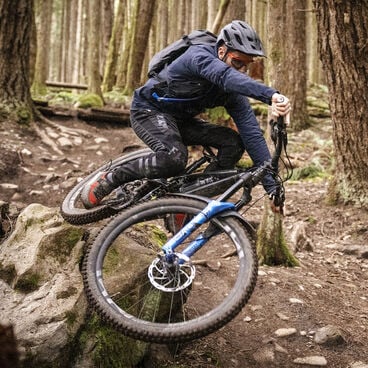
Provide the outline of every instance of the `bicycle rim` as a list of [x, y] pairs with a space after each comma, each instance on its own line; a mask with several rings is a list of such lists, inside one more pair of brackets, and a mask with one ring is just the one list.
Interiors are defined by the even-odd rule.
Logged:
[[[214, 236], [191, 258], [191, 262], [184, 262], [174, 280], [166, 280], [157, 256], [163, 244], [172, 236], [165, 224], [167, 217], [178, 213], [193, 216], [206, 205], [202, 202], [180, 198], [163, 198], [158, 200], [136, 206], [120, 214], [109, 223], [101, 232], [88, 250], [84, 260], [82, 273], [89, 302], [104, 319], [126, 335], [141, 340], [162, 343], [187, 341], [207, 335], [223, 326], [238, 314], [249, 298], [255, 286], [257, 273], [257, 262], [256, 253], [245, 229], [235, 218], [227, 217], [214, 219], [211, 224], [216, 227], [218, 235]], [[196, 232], [194, 236], [208, 228], [208, 224]], [[178, 253], [183, 249], [177, 248]]]

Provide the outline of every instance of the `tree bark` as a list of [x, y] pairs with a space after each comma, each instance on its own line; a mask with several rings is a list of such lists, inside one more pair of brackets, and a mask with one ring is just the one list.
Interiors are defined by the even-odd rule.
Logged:
[[[264, 211], [260, 226], [257, 233], [257, 251], [259, 258], [261, 264], [293, 266], [299, 264], [287, 247], [284, 236], [282, 218], [280, 214], [272, 212], [270, 204], [270, 200], [266, 197], [264, 203]], [[285, 89], [287, 84], [286, 55], [284, 47], [284, 30], [286, 26], [286, 11], [285, 13], [286, 0], [274, 0], [269, 2], [269, 9], [268, 13], [269, 21], [269, 38], [268, 43], [270, 64], [270, 77], [273, 87], [281, 90]], [[267, 137], [271, 136], [268, 131]]]
[[2, 0], [0, 3], [0, 65], [0, 121], [8, 119], [21, 123], [29, 123], [33, 118], [33, 104], [31, 99], [29, 79], [30, 71], [30, 40], [32, 29], [33, 5], [33, 1], [9, 0]]
[[368, 132], [368, 126], [365, 114], [368, 107], [367, 87], [368, 83], [368, 0], [338, 2], [330, 0], [323, 1], [315, 0], [319, 41], [319, 52], [329, 89], [329, 99], [332, 118], [334, 151], [336, 167], [334, 182], [334, 187], [330, 188], [335, 200], [340, 200], [346, 203], [351, 203], [368, 208], [368, 156], [367, 152]]
[[50, 35], [51, 27], [52, 5], [53, 0], [39, 0], [36, 2], [37, 6], [38, 17], [37, 42], [37, 51], [35, 69], [33, 82], [32, 86], [32, 90], [33, 94], [38, 95], [45, 95], [47, 92], [46, 81], [48, 77], [49, 63]]
[[221, 0], [221, 1], [215, 20], [211, 28], [211, 32], [215, 33], [213, 34], [218, 34], [220, 30], [222, 21], [223, 21], [226, 11], [230, 3], [230, 0]]
[[148, 44], [148, 38], [155, 5], [155, 0], [148, 1], [150, 2], [143, 1], [139, 1], [135, 30], [133, 33], [133, 40], [129, 58], [127, 78], [127, 83], [124, 92], [126, 94], [131, 94], [134, 89], [138, 87], [141, 82], [141, 74], [146, 48]]
[[99, 68], [100, 64], [99, 46], [100, 36], [101, 22], [100, 15], [101, 7], [100, 0], [91, 0], [89, 3], [89, 34], [90, 38], [89, 38], [88, 61], [89, 65], [88, 72], [88, 92], [95, 94], [99, 96], [103, 99], [102, 95], [101, 86], [101, 80]]
[[288, 45], [291, 45], [292, 49], [291, 52], [285, 52], [288, 68], [288, 82], [284, 93], [290, 98], [292, 111], [291, 128], [297, 132], [308, 127], [309, 124], [308, 119], [306, 99], [307, 95], [307, 74], [306, 51], [306, 18], [305, 9], [303, 9], [303, 3], [298, 0], [288, 0], [287, 5], [287, 25], [286, 32]]
[[122, 37], [123, 32], [125, 12], [126, 4], [126, 0], [120, 0], [118, 6], [117, 13], [115, 17], [113, 29], [111, 39], [110, 39], [108, 52], [106, 60], [104, 74], [102, 86], [104, 92], [111, 91], [114, 85], [116, 76], [116, 71], [119, 49]]

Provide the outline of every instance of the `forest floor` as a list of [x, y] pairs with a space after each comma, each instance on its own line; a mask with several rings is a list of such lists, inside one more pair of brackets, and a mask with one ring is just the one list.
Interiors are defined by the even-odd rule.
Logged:
[[[301, 265], [293, 268], [260, 266], [256, 288], [248, 304], [236, 318], [220, 330], [202, 339], [173, 347], [171, 353], [160, 346], [152, 346], [152, 358], [149, 367], [198, 367], [202, 368], [211, 367], [272, 367], [323, 366], [341, 368], [368, 368], [368, 214], [366, 210], [352, 206], [328, 205], [326, 201], [329, 181], [328, 175], [286, 182], [286, 211], [284, 219], [285, 237], [290, 241], [298, 230], [303, 239], [295, 254]], [[117, 156], [125, 150], [143, 147], [130, 128], [115, 124], [89, 123], [71, 117], [53, 119], [52, 124], [39, 126], [38, 135], [34, 130], [22, 129], [4, 122], [0, 124], [0, 199], [10, 204], [10, 221], [2, 219], [2, 231], [6, 233], [10, 231], [20, 210], [29, 204], [37, 202], [50, 207], [59, 206], [63, 198], [77, 180], [101, 164]], [[289, 151], [293, 164], [301, 169], [329, 171], [332, 159], [331, 124], [327, 119], [314, 123], [310, 129], [297, 134], [289, 134]], [[262, 215], [262, 199], [245, 215], [258, 222]], [[318, 340], [325, 326], [334, 327], [333, 337], [329, 337], [326, 343]]]

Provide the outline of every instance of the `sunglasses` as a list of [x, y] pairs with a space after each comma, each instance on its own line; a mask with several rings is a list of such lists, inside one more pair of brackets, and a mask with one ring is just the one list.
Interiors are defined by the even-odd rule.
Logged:
[[239, 57], [241, 56], [236, 55], [229, 51], [227, 54], [231, 59], [231, 64], [234, 68], [238, 70], [244, 68], [242, 67], [247, 67], [250, 63], [254, 62], [254, 58], [255, 57], [246, 55], [243, 57]]

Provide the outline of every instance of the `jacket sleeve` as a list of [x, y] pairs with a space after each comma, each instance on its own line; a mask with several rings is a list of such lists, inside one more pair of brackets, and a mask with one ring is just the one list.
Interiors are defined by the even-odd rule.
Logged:
[[191, 58], [187, 58], [183, 60], [186, 63], [189, 70], [200, 77], [208, 80], [225, 91], [227, 93], [235, 93], [250, 97], [263, 102], [267, 104], [271, 104], [271, 96], [278, 91], [273, 88], [269, 87], [253, 79], [246, 74], [240, 72], [229, 66], [207, 50], [200, 47], [193, 47], [191, 54]]
[[[225, 107], [228, 112], [233, 119], [237, 127], [245, 148], [256, 167], [271, 159], [271, 155], [258, 122], [248, 101], [244, 96], [238, 95], [233, 95], [228, 100], [228, 102]], [[275, 189], [275, 181], [271, 175], [272, 174], [267, 174], [262, 183], [265, 190], [270, 195]]]

